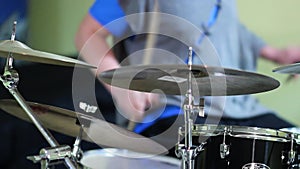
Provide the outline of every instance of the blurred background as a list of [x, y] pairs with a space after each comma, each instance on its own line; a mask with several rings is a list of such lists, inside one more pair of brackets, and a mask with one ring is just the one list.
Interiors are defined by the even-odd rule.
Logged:
[[[34, 49], [72, 57], [77, 57], [78, 55], [74, 45], [74, 37], [80, 22], [94, 0], [53, 0], [49, 1], [29, 0], [28, 19], [28, 30], [27, 45]], [[263, 38], [266, 42], [275, 46], [281, 47], [293, 44], [300, 44], [300, 24], [298, 21], [300, 1], [295, 0], [283, 1], [264, 0], [264, 1], [255, 0], [249, 1], [237, 1], [241, 21], [251, 30]], [[288, 75], [275, 73], [271, 71], [280, 65], [268, 62], [261, 59], [258, 66], [260, 73], [270, 76], [280, 81], [281, 84], [279, 88], [265, 93], [256, 94], [263, 104], [279, 112], [282, 117], [299, 126], [300, 126], [300, 105], [297, 100], [300, 100], [300, 83], [299, 79], [295, 79], [289, 82], [285, 82]]]
[[[277, 1], [267, 0], [263, 1], [255, 0], [250, 1], [236, 1], [238, 2], [240, 17], [241, 21], [251, 30], [261, 37], [268, 43], [278, 47], [282, 47], [292, 45], [300, 45], [300, 24], [297, 18], [299, 17], [300, 13], [298, 9], [300, 2], [296, 0], [284, 1]], [[265, 93], [256, 94], [257, 97], [267, 106], [279, 112], [280, 116], [290, 121], [300, 127], [300, 105], [298, 101], [300, 100], [300, 83], [299, 78], [286, 83], [288, 75], [273, 73], [272, 70], [280, 65], [277, 65], [261, 59], [259, 62], [258, 67], [259, 72], [272, 77], [280, 81], [281, 84], [279, 88]]]

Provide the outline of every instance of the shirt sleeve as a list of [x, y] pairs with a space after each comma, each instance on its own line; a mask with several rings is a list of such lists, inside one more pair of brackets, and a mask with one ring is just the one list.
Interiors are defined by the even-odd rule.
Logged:
[[[257, 59], [260, 55], [260, 52], [262, 48], [266, 45], [265, 41], [252, 32], [247, 29], [244, 25], [240, 23], [239, 28], [239, 35], [241, 39], [240, 40], [242, 44], [244, 44], [248, 49], [249, 47], [252, 52], [252, 53]], [[243, 43], [248, 43], [246, 44]]]
[[121, 36], [125, 31], [128, 25], [125, 18], [125, 14], [120, 5], [119, 4], [118, 0], [95, 0], [94, 4], [90, 7], [89, 12], [90, 15], [110, 32], [114, 35], [117, 36]]

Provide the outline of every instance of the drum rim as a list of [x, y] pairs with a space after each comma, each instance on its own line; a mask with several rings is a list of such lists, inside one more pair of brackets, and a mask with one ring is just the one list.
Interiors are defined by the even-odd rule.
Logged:
[[[149, 158], [147, 159], [157, 161], [159, 162], [168, 163], [172, 165], [180, 166], [181, 165], [181, 161], [179, 159], [172, 157], [160, 155], [147, 154], [138, 152], [134, 152], [129, 150], [124, 149], [112, 148], [102, 148], [104, 149], [99, 149], [89, 150], [83, 153], [83, 155], [80, 161], [82, 164], [83, 166], [82, 160], [84, 160], [84, 156], [85, 157], [92, 155], [104, 155], [100, 157], [120, 157], [132, 159], [144, 159]], [[120, 154], [120, 151], [123, 151], [132, 155], [134, 155], [130, 157], [130, 156], [117, 155], [118, 151]], [[136, 156], [139, 155], [139, 157]], [[112, 153], [109, 153], [110, 152]]]
[[[295, 134], [288, 132], [282, 131], [274, 129], [257, 127], [240, 126], [232, 125], [226, 125], [206, 124], [194, 124], [193, 127], [192, 132], [193, 136], [200, 136], [209, 137], [214, 136], [225, 135], [224, 134], [226, 128], [227, 133], [225, 134], [233, 137], [244, 138], [262, 140], [273, 141], [286, 142], [290, 142], [293, 134], [295, 140], [295, 138], [300, 138], [299, 134]], [[184, 135], [184, 127], [181, 127], [179, 131], [179, 135]]]
[[[283, 128], [279, 129], [280, 131], [289, 133], [294, 135], [294, 138], [299, 145], [300, 143], [300, 134], [298, 130], [299, 130], [299, 127], [289, 127], [287, 128]], [[292, 130], [296, 129], [297, 131], [297, 132]]]

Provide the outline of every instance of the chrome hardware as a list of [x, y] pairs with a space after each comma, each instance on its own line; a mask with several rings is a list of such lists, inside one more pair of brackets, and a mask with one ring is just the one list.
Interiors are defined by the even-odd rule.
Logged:
[[68, 157], [69, 159], [71, 156], [71, 150], [70, 146], [67, 146], [63, 145], [61, 146], [46, 148], [41, 149], [40, 153], [39, 155], [31, 156], [27, 157], [27, 158], [35, 163], [40, 162], [41, 164], [41, 168], [46, 169], [48, 169], [52, 162], [62, 161], [62, 163], [64, 159]]
[[226, 144], [226, 137], [228, 130], [226, 126], [224, 129], [223, 139], [223, 143], [221, 144], [220, 145], [220, 155], [221, 159], [224, 159], [229, 155], [230, 151], [230, 146]]
[[291, 134], [291, 149], [288, 153], [288, 159], [287, 164], [290, 165], [294, 163], [295, 162], [296, 152], [294, 150], [294, 134]]
[[229, 151], [230, 149], [229, 145], [224, 144], [220, 144], [220, 155], [221, 159], [224, 159], [229, 155], [230, 151]]
[[205, 112], [204, 111], [204, 105], [205, 103], [204, 98], [200, 98], [199, 107], [199, 111], [198, 109], [199, 113], [198, 115], [201, 117], [204, 117]]

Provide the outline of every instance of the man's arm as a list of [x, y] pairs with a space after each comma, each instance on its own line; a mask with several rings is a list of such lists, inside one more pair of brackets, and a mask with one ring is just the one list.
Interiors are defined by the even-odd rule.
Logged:
[[[119, 68], [120, 66], [108, 43], [107, 43], [106, 39], [110, 34], [108, 30], [107, 30], [99, 23], [89, 14], [87, 14], [81, 23], [78, 31], [76, 35], [75, 42], [77, 50], [80, 51], [80, 54], [86, 62], [93, 65], [97, 65], [97, 69], [92, 72], [97, 76], [102, 72], [110, 69]], [[158, 96], [149, 93], [145, 93], [123, 89], [116, 87], [111, 86], [103, 83], [108, 91], [110, 91], [115, 102], [117, 108], [124, 116], [130, 120], [135, 121], [140, 121], [144, 117], [145, 109], [151, 107], [154, 102], [157, 104]]]
[[297, 46], [291, 47], [293, 46], [284, 48], [281, 49], [270, 46], [266, 46], [262, 48], [260, 52], [261, 56], [267, 59], [280, 64], [291, 64], [300, 61], [300, 47], [295, 47]]
[[107, 38], [110, 34], [108, 30], [107, 30], [99, 23], [89, 14], [87, 14], [84, 18], [80, 25], [75, 38], [75, 44], [77, 49], [80, 53], [81, 57], [88, 63], [97, 66], [97, 71], [98, 72], [94, 71], [95, 75], [98, 75], [98, 73], [107, 70], [120, 67], [119, 66], [119, 64], [113, 53], [110, 49], [110, 47], [106, 40]]

